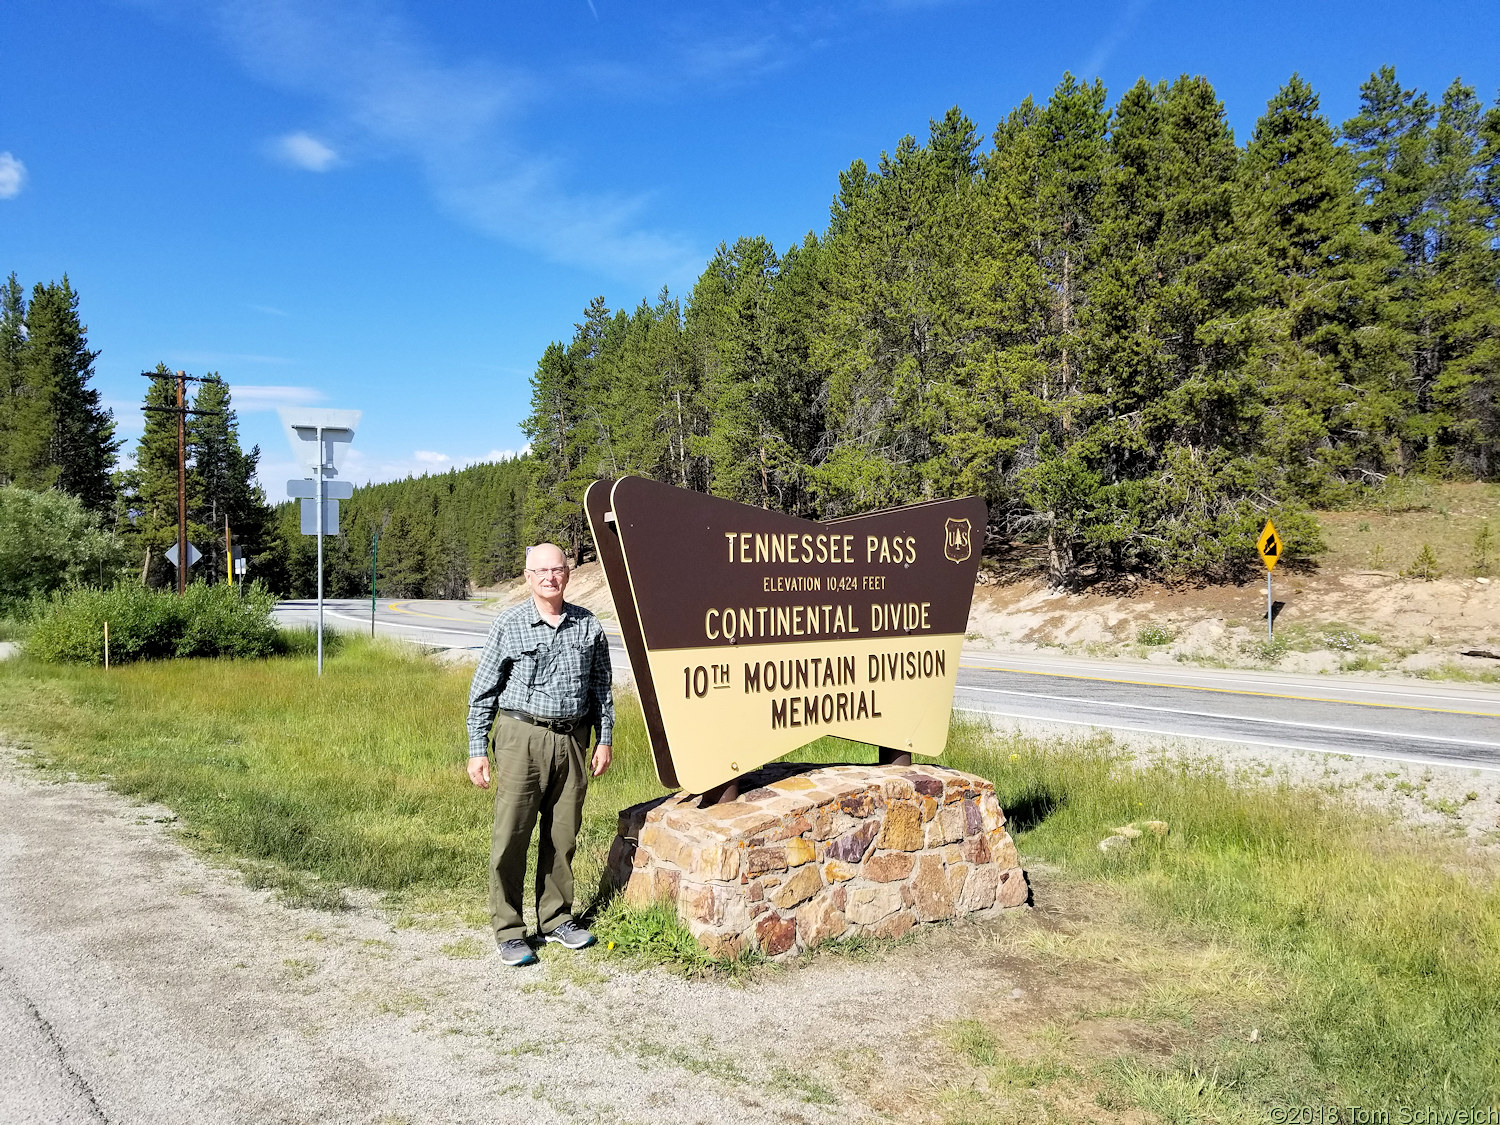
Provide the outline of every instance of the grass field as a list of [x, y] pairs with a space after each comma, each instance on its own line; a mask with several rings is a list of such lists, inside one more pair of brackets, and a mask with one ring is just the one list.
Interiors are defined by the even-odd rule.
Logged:
[[[1388, 1107], [1500, 1104], [1500, 864], [1448, 841], [1415, 836], [1316, 793], [1241, 782], [1206, 764], [1132, 760], [1106, 741], [1057, 745], [956, 723], [945, 763], [994, 780], [1025, 860], [1074, 921], [1061, 927], [1014, 921], [981, 939], [1017, 968], [1076, 986], [1043, 1020], [1023, 1027], [997, 1008], [953, 1014], [945, 1050], [975, 1082], [954, 1084], [944, 1102], [949, 1121], [1082, 1120], [1081, 1098], [1100, 1121], [1128, 1107], [1164, 1121], [1265, 1120], [1269, 1107], [1321, 1105]], [[483, 923], [490, 797], [465, 781], [463, 715], [468, 674], [394, 646], [355, 641], [332, 658], [320, 682], [306, 658], [141, 664], [113, 670], [48, 667], [23, 659], [0, 662], [0, 735], [46, 773], [104, 779], [121, 792], [170, 806], [187, 841], [301, 904], [336, 906], [345, 887], [370, 888], [410, 919]], [[620, 702], [615, 767], [591, 788], [578, 861], [581, 894], [592, 895], [619, 808], [659, 794], [637, 709], [628, 698]], [[1106, 855], [1096, 845], [1114, 826], [1145, 818], [1169, 821], [1169, 835]], [[829, 740], [796, 754], [800, 760], [868, 760], [872, 751]], [[1106, 1044], [1084, 1032], [1106, 1020], [1130, 1026], [1132, 1035]], [[663, 934], [662, 922], [614, 916], [612, 924]]]
[[1479, 482], [1441, 483], [1393, 478], [1356, 508], [1316, 513], [1328, 551], [1318, 557], [1319, 568], [1334, 571], [1412, 572], [1424, 546], [1431, 546], [1435, 565], [1433, 576], [1462, 577], [1500, 575], [1500, 485]]

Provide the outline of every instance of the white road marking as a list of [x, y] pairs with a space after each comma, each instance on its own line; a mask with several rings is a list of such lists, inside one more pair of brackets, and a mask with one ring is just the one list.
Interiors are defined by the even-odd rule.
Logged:
[[1460, 739], [1393, 731], [1378, 731], [1319, 723], [1272, 719], [1231, 713], [1201, 712], [1172, 707], [1162, 707], [1146, 705], [972, 686], [963, 686], [960, 690], [1002, 695], [1021, 696], [1028, 699], [1045, 699], [1099, 707], [1112, 707], [1188, 716], [1293, 727], [1304, 729], [1364, 735], [1382, 738], [1396, 737], [1477, 747], [1494, 750], [1500, 748], [1500, 743]]
[[1219, 735], [1185, 733], [1183, 731], [1070, 719], [1024, 715], [986, 710], [979, 708], [955, 706], [954, 711], [996, 717], [1029, 720], [1034, 722], [1084, 726], [1098, 730], [1116, 730], [1161, 736], [1170, 738], [1220, 742], [1257, 747], [1299, 750], [1317, 753], [1370, 759], [1398, 761], [1449, 768], [1463, 768], [1500, 773], [1500, 766], [1481, 764], [1469, 759], [1437, 759], [1411, 755], [1339, 749], [1294, 743], [1256, 740]]
[[[377, 627], [404, 629], [420, 632], [431, 633], [445, 633], [469, 637], [479, 636], [480, 634], [460, 630], [446, 629], [439, 627], [414, 625], [376, 620]], [[355, 622], [362, 625], [369, 625], [369, 617], [357, 617], [324, 608], [324, 617], [334, 617]]]
[[[1419, 690], [1376, 682], [1340, 683], [1317, 679], [1293, 680], [1259, 676], [1253, 673], [1212, 676], [1201, 670], [1153, 670], [1134, 667], [1119, 669], [1119, 676], [1105, 675], [1111, 667], [1073, 662], [1039, 662], [1036, 667], [1024, 667], [1025, 657], [992, 664], [970, 664], [975, 670], [1010, 671], [1026, 674], [1055, 675], [1066, 678], [1095, 679], [1142, 686], [1210, 690], [1248, 694], [1268, 688], [1280, 688], [1294, 694], [1312, 690], [1397, 696], [1449, 702], [1463, 700], [1494, 706], [1500, 701], [1500, 693], [1481, 694], [1465, 693], [1455, 685], [1433, 684]], [[981, 654], [963, 650], [962, 661], [984, 660]], [[1203, 678], [1200, 684], [1181, 682], [1196, 676]], [[1232, 685], [1227, 687], [1215, 686], [1220, 682]]]

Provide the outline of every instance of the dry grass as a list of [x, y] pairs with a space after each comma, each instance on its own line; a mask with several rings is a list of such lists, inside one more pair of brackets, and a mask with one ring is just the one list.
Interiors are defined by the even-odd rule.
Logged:
[[1432, 484], [1415, 481], [1391, 483], [1360, 508], [1318, 513], [1328, 551], [1317, 559], [1320, 569], [1335, 571], [1369, 571], [1397, 573], [1410, 569], [1426, 545], [1431, 545], [1439, 572], [1446, 577], [1466, 577], [1476, 574], [1476, 539], [1485, 523], [1491, 527], [1488, 574], [1500, 574], [1500, 485], [1481, 483]]

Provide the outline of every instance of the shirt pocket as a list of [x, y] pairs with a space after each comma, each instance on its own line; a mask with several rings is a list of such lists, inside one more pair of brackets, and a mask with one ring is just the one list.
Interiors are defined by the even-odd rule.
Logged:
[[570, 637], [564, 646], [560, 646], [559, 659], [560, 664], [582, 687], [586, 692], [592, 664], [592, 650], [590, 645]]

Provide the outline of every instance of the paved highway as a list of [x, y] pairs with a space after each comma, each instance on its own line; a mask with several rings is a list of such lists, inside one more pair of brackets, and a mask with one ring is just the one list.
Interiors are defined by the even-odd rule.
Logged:
[[[1090, 660], [1035, 654], [997, 654], [981, 649], [964, 650], [955, 699], [956, 709], [1023, 724], [1040, 723], [1470, 767], [1500, 771], [1500, 689], [1478, 685], [1194, 668], [1175, 664]], [[475, 602], [380, 600], [375, 613], [376, 633], [446, 648], [478, 648], [493, 618]], [[342, 630], [370, 629], [370, 602], [349, 599], [325, 602], [325, 625]], [[316, 614], [314, 602], [281, 602], [276, 616], [287, 625], [311, 624]], [[618, 637], [612, 637], [619, 666], [627, 664]]]

